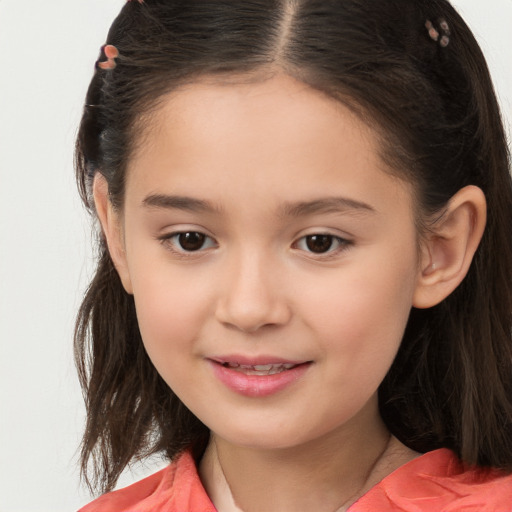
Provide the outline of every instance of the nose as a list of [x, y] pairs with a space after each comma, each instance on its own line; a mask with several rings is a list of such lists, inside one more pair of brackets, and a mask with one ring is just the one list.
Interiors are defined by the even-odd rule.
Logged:
[[278, 279], [279, 269], [265, 258], [254, 254], [238, 257], [234, 262], [232, 258], [226, 266], [224, 277], [221, 281], [216, 310], [216, 316], [218, 321], [225, 325], [247, 333], [254, 333], [264, 327], [285, 325], [290, 320], [291, 314], [290, 306], [286, 298], [286, 290], [282, 279]]

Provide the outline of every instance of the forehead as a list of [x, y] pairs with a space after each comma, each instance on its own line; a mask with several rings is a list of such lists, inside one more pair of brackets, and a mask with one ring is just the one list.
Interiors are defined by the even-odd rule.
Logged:
[[380, 145], [377, 133], [341, 103], [288, 76], [279, 75], [264, 81], [230, 81], [206, 80], [181, 87], [162, 99], [158, 107], [146, 121], [140, 143], [129, 164], [127, 189], [157, 193], [163, 188], [168, 193], [194, 193], [202, 198], [213, 194], [222, 197], [264, 194], [278, 201], [305, 201], [331, 192], [360, 195], [364, 188], [368, 196], [385, 196], [384, 189], [393, 194], [410, 188], [405, 183], [391, 176], [379, 155]]

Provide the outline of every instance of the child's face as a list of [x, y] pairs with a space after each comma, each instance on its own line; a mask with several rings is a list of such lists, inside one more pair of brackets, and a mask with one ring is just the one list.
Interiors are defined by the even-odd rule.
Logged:
[[[121, 220], [125, 256], [117, 263], [126, 288], [134, 294], [141, 333], [149, 355], [162, 377], [193, 413], [221, 438], [234, 444], [265, 448], [295, 446], [344, 429], [363, 429], [378, 419], [376, 392], [398, 350], [417, 286], [419, 271], [417, 242], [410, 186], [383, 172], [373, 132], [344, 107], [288, 77], [277, 77], [265, 82], [241, 85], [205, 83], [188, 86], [170, 96], [150, 122], [148, 131], [129, 166], [124, 211]], [[296, 368], [272, 367], [273, 376], [249, 369], [226, 369], [221, 363], [253, 365], [298, 364]]]

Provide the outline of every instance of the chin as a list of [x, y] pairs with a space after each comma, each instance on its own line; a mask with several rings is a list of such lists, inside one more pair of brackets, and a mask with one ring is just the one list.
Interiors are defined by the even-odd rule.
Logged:
[[257, 423], [253, 423], [250, 425], [242, 425], [238, 428], [234, 429], [232, 424], [230, 429], [221, 428], [217, 430], [212, 430], [212, 434], [222, 439], [231, 445], [253, 450], [283, 450], [292, 448], [303, 445], [316, 439], [325, 436], [326, 432], [308, 432], [303, 429], [291, 428], [281, 425], [263, 425], [264, 421]]

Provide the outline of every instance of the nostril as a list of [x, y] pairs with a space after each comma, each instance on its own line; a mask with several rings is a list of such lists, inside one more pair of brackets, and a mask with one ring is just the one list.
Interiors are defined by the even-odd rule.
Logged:
[[[251, 260], [245, 263], [238, 261], [232, 261], [229, 267], [229, 273], [219, 277], [219, 281], [224, 285], [218, 294], [215, 313], [216, 319], [226, 327], [250, 334], [257, 333], [261, 328], [282, 325], [287, 323], [290, 317], [289, 305], [284, 292], [286, 288], [271, 278], [268, 266]], [[238, 268], [241, 264], [242, 268]]]

